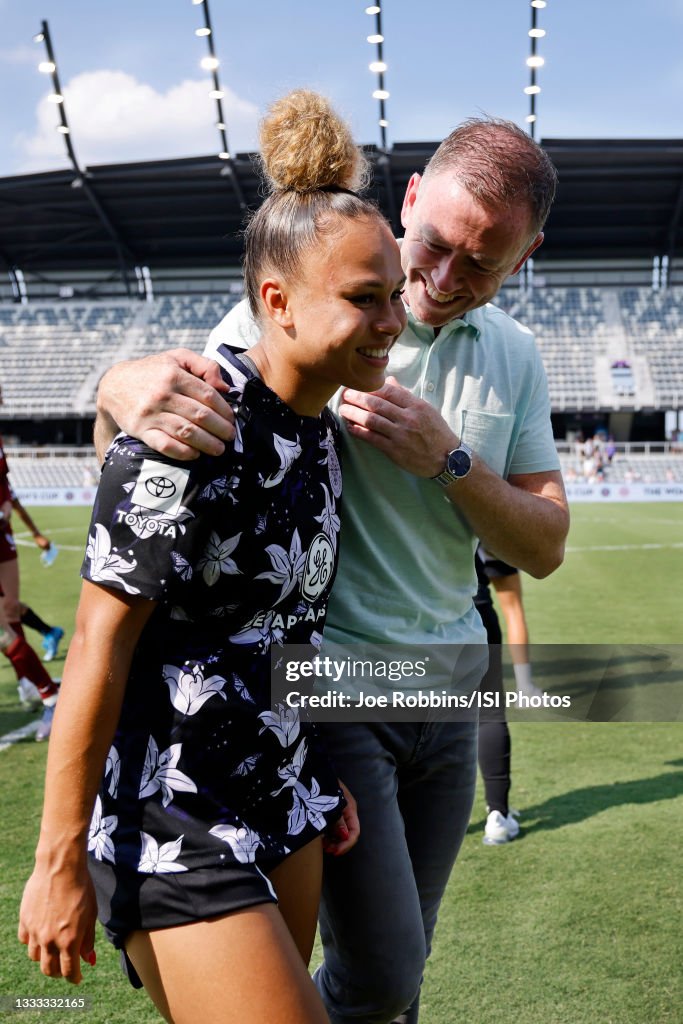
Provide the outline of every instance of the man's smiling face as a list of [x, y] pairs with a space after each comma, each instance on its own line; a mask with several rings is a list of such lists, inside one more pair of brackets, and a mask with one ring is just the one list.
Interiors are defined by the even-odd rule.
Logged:
[[402, 211], [402, 221], [405, 231], [401, 254], [403, 268], [407, 278], [405, 297], [414, 316], [420, 321], [433, 327], [439, 327], [492, 299], [506, 278], [518, 270], [544, 238], [541, 232], [530, 241], [529, 213], [524, 205], [496, 210], [477, 202], [453, 175], [444, 171], [423, 177], [414, 174], [409, 183]]

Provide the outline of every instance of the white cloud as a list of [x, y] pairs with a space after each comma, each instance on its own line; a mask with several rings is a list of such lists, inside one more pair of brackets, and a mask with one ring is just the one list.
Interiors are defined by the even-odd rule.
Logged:
[[[171, 158], [217, 152], [220, 140], [215, 124], [215, 102], [209, 98], [210, 81], [186, 80], [162, 93], [122, 71], [100, 70], [77, 75], [63, 88], [67, 114], [77, 157], [82, 166], [95, 164]], [[38, 105], [36, 112], [36, 129], [33, 134], [21, 133], [13, 141], [18, 156], [17, 172], [39, 171], [65, 165], [64, 140], [56, 130], [60, 113], [45, 97]], [[223, 109], [231, 150], [235, 152], [256, 147], [258, 108], [224, 87]]]

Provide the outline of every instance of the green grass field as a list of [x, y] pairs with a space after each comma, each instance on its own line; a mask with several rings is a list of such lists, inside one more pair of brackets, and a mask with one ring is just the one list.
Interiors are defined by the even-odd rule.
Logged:
[[[683, 799], [683, 710], [675, 720], [670, 722], [513, 722], [513, 804], [522, 811], [520, 839], [506, 847], [486, 848], [481, 841], [485, 810], [481, 794], [442, 908], [433, 954], [425, 977], [421, 1024], [679, 1024], [683, 1021], [681, 851]], [[545, 644], [669, 645], [683, 643], [683, 508], [677, 504], [575, 506], [566, 564], [548, 581], [523, 580], [532, 640]], [[159, 1019], [144, 994], [134, 992], [121, 978], [115, 952], [100, 938], [97, 963], [78, 990], [42, 977], [16, 941], [16, 917], [23, 884], [30, 871], [39, 822], [45, 747], [28, 739], [0, 752], [0, 820], [2, 824], [0, 891], [0, 996], [84, 995], [91, 1001], [86, 1011], [13, 1013], [12, 1019], [82, 1020], [94, 1024], [147, 1024]], [[35, 520], [63, 549], [53, 567], [44, 570], [33, 547], [21, 547], [22, 595], [43, 617], [72, 631], [87, 510], [36, 509]], [[0, 666], [0, 736], [31, 719], [18, 708], [13, 673], [4, 660]], [[58, 676], [64, 663], [62, 654], [51, 666]]]

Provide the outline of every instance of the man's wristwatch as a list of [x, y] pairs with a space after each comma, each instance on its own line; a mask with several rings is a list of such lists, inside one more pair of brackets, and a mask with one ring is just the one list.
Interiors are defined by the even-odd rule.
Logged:
[[473, 451], [468, 445], [461, 441], [460, 445], [448, 453], [444, 470], [439, 474], [431, 478], [441, 485], [445, 487], [458, 480], [462, 479], [468, 475], [471, 469]]

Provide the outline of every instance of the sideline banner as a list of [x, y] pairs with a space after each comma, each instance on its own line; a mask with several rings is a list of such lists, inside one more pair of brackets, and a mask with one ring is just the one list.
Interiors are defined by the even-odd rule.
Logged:
[[573, 502], [683, 502], [683, 483], [667, 482], [650, 483], [640, 482], [611, 484], [607, 482], [592, 484], [577, 483], [564, 481], [568, 500]]
[[52, 488], [47, 487], [27, 488], [18, 487], [13, 489], [21, 502], [24, 506], [92, 506], [96, 492], [96, 487]]
[[[611, 484], [606, 482], [599, 484], [568, 483], [564, 481], [569, 502], [683, 502], [683, 483], [646, 483], [642, 482]], [[53, 488], [18, 488], [14, 491], [25, 506], [92, 506], [97, 487]]]

